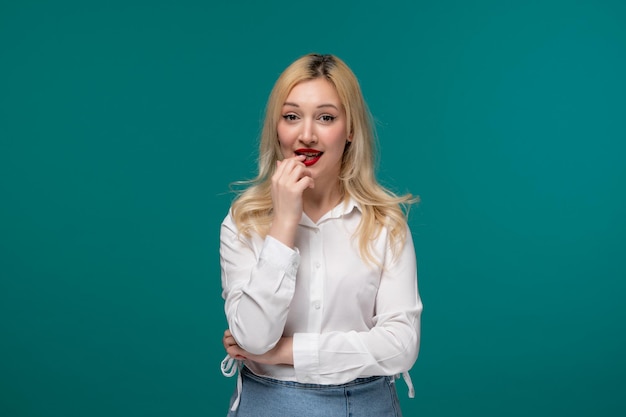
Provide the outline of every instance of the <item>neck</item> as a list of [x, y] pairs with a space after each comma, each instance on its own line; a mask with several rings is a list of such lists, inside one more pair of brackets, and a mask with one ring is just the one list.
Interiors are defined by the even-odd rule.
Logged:
[[338, 182], [334, 187], [324, 187], [324, 189], [315, 188], [306, 190], [303, 195], [303, 210], [308, 217], [313, 221], [316, 222], [325, 214], [336, 206], [343, 198], [343, 193]]

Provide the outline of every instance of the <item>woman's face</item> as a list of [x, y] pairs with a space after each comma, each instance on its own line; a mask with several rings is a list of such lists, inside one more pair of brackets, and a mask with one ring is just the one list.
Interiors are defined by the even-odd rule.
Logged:
[[299, 83], [291, 90], [282, 106], [281, 115], [277, 127], [278, 138], [283, 158], [289, 158], [298, 155], [306, 155], [304, 163], [311, 172], [313, 179], [319, 179], [324, 178], [337, 180], [341, 167], [342, 160], [347, 138], [346, 114], [334, 86], [324, 78], [317, 78]]

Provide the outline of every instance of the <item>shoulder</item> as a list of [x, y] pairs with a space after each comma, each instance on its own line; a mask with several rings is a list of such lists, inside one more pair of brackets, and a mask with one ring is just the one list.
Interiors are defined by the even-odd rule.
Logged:
[[227, 230], [234, 232], [236, 234], [238, 234], [239, 230], [234, 218], [233, 213], [232, 207], [231, 207], [226, 214], [223, 219], [221, 223], [221, 227], [222, 231], [223, 232]]

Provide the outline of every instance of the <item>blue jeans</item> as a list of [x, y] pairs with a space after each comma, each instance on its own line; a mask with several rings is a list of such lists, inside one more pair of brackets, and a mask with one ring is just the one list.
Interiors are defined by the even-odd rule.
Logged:
[[[255, 375], [244, 366], [240, 371], [242, 379], [242, 391], [239, 405], [236, 411], [230, 411], [227, 417], [402, 417], [394, 377], [384, 376], [360, 378], [345, 384], [331, 385], [307, 384], [287, 381], [283, 381]], [[231, 400], [231, 406], [237, 395], [236, 389]]]

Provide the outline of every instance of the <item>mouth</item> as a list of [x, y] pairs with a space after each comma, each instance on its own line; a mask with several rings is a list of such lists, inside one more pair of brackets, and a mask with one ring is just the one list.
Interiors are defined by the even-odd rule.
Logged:
[[317, 162], [323, 154], [323, 152], [313, 149], [299, 149], [293, 152], [297, 155], [302, 155], [306, 157], [306, 158], [303, 162], [306, 167], [311, 166]]

